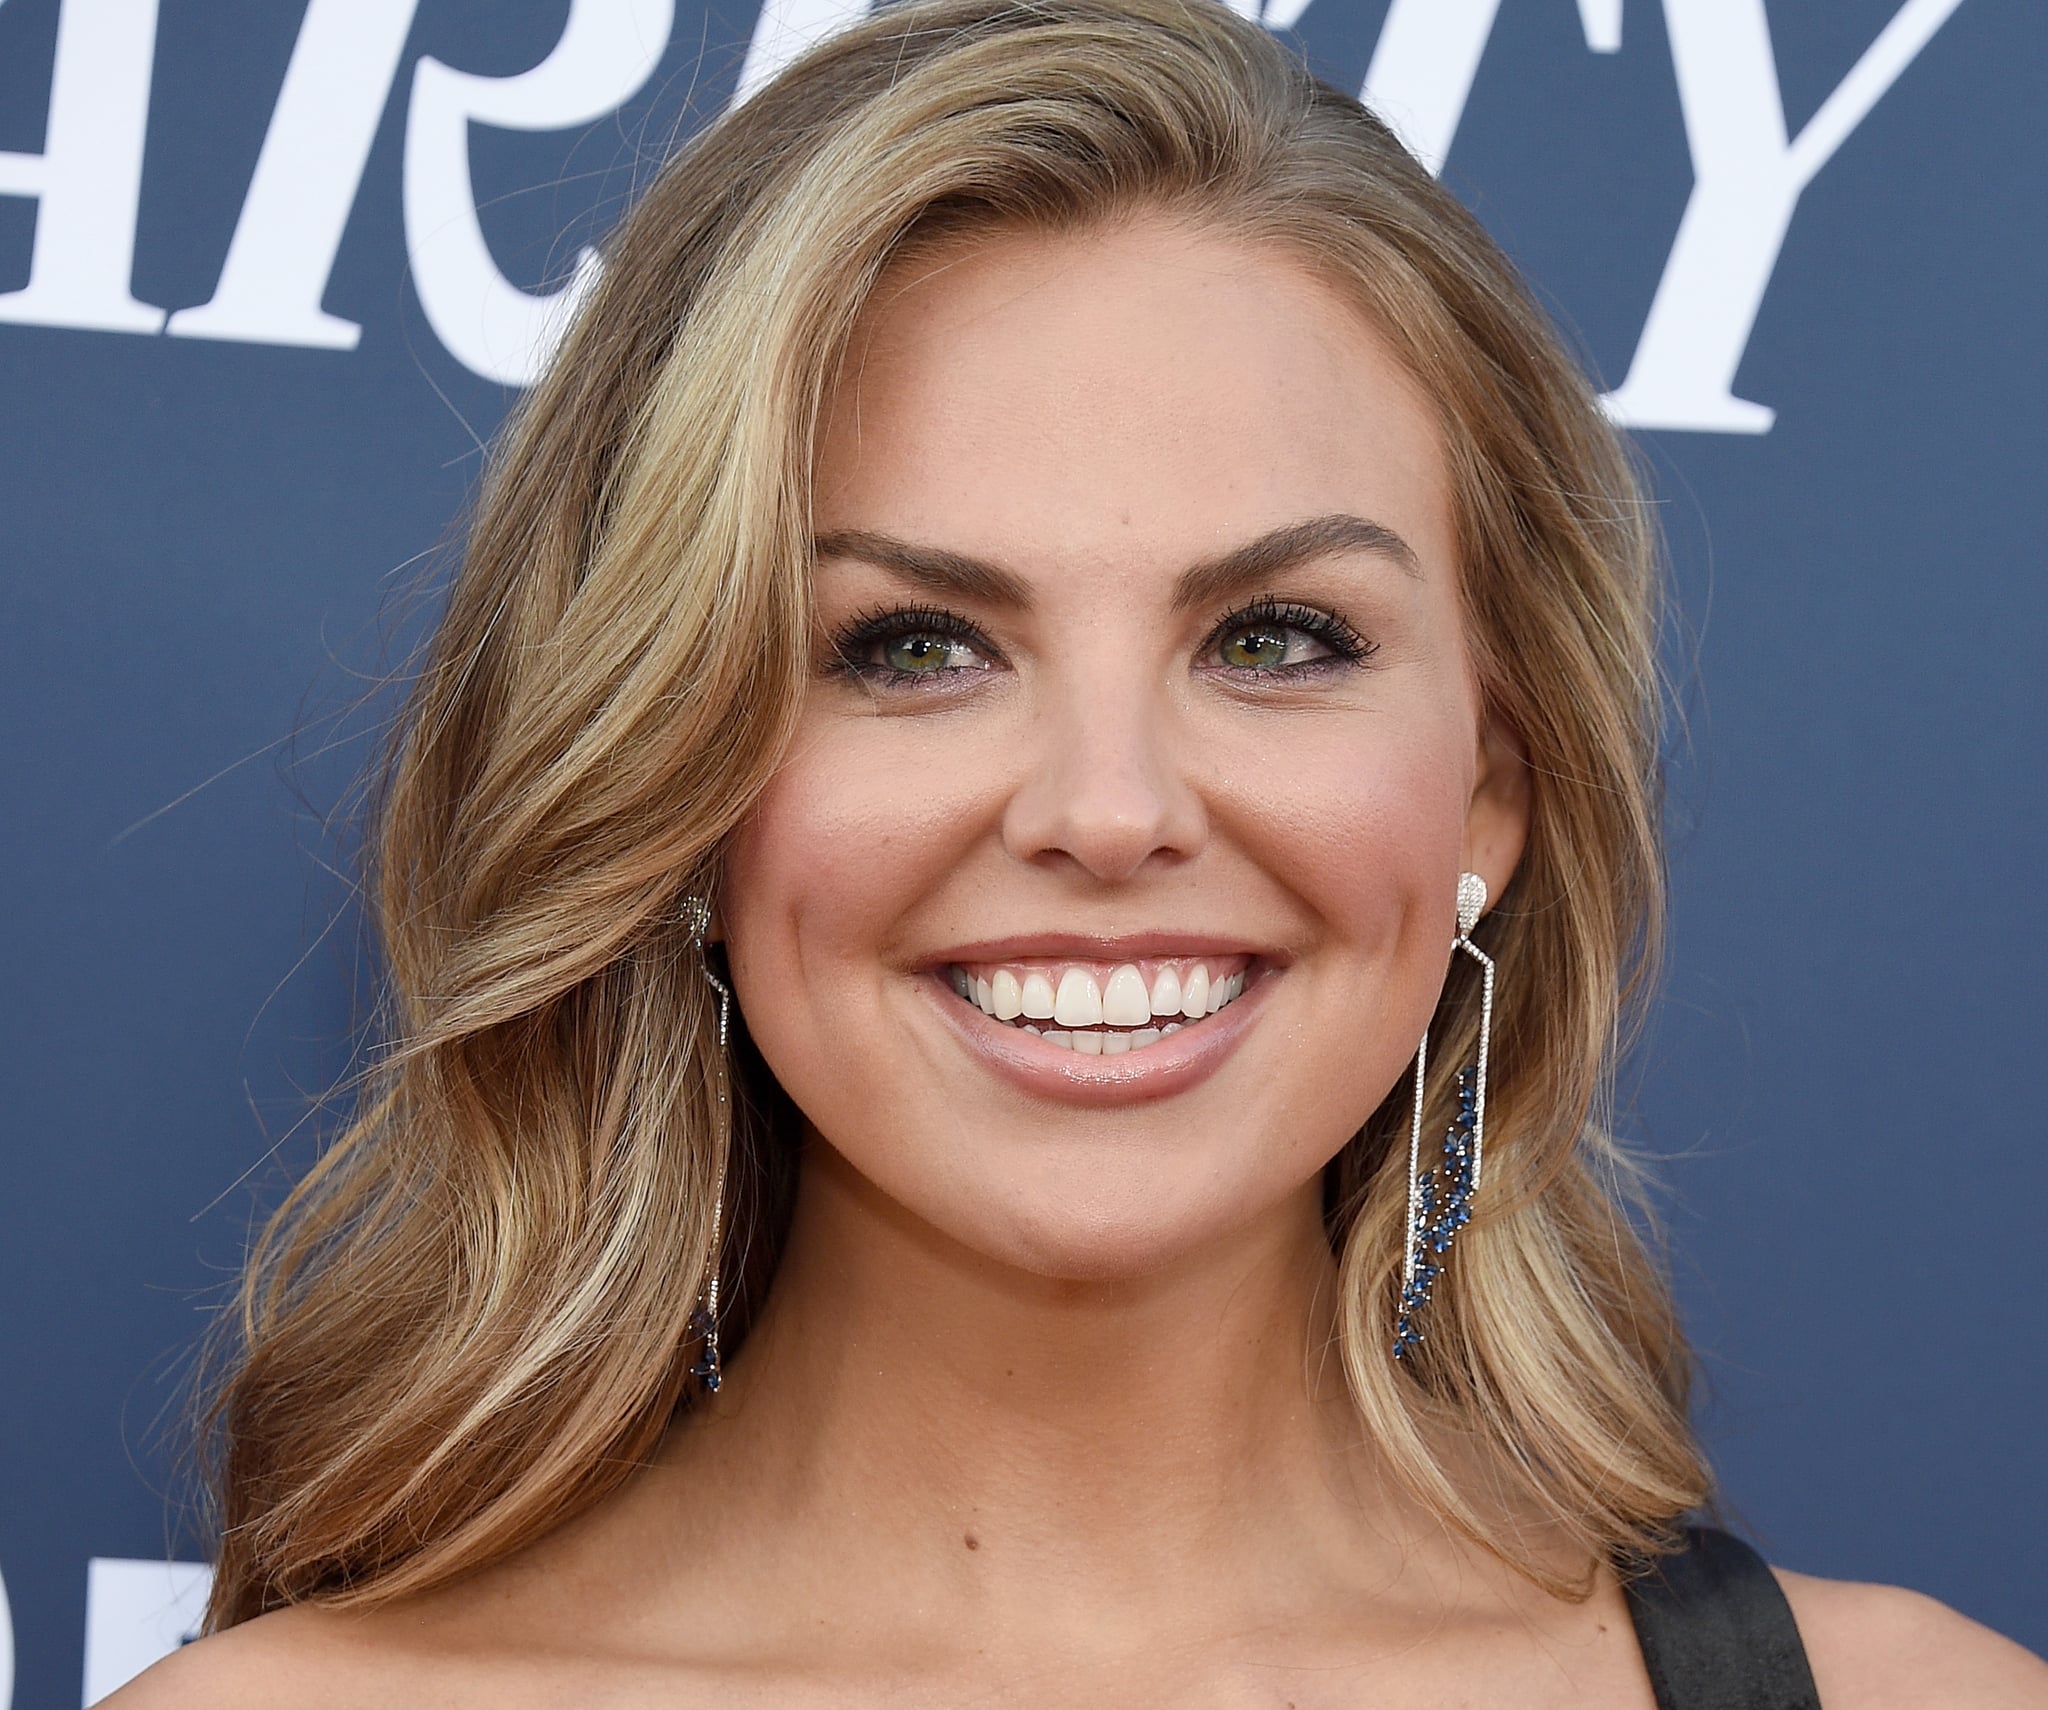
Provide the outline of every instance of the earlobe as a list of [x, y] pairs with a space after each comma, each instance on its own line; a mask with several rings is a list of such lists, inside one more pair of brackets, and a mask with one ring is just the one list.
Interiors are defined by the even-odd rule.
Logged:
[[1490, 896], [1500, 898], [1517, 868], [1526, 844], [1532, 808], [1533, 779], [1520, 736], [1496, 718], [1488, 718], [1482, 726], [1476, 759], [1473, 793], [1468, 807], [1463, 844], [1463, 866], [1485, 880]]

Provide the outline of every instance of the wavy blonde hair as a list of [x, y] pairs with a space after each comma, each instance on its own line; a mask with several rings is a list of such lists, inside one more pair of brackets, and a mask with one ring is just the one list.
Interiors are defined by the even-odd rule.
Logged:
[[[1208, 0], [911, 0], [838, 35], [697, 136], [666, 167], [610, 242], [602, 284], [497, 445], [459, 572], [385, 774], [373, 879], [389, 974], [382, 1049], [351, 1122], [269, 1225], [253, 1253], [216, 1420], [221, 1546], [209, 1623], [222, 1628], [289, 1601], [394, 1599], [506, 1556], [599, 1499], [650, 1452], [687, 1393], [686, 1320], [713, 1263], [713, 1186], [728, 1163], [729, 1347], [772, 1270], [787, 1187], [789, 1113], [757, 1060], [743, 1059], [731, 1131], [719, 1116], [712, 1014], [680, 903], [716, 886], [721, 850], [779, 764], [809, 650], [810, 464], [822, 406], [854, 321], [883, 269], [909, 247], [1018, 223], [1063, 231], [1154, 208], [1281, 249], [1349, 292], [1436, 401], [1452, 473], [1470, 633], [1490, 707], [1526, 750], [1535, 785], [1525, 860], [1482, 935], [1500, 965], [1486, 1197], [1430, 1307], [1431, 1335], [1415, 1360], [1390, 1360], [1405, 1205], [1405, 1081], [1330, 1167], [1329, 1233], [1340, 1262], [1340, 1355], [1365, 1426], [1408, 1484], [1440, 1517], [1561, 1594], [1585, 1587], [1500, 1515], [1532, 1514], [1587, 1562], [1660, 1547], [1707, 1486], [1685, 1411], [1689, 1362], [1665, 1286], [1625, 1214], [1630, 1179], [1603, 1120], [1621, 1021], [1654, 956], [1660, 905], [1653, 541], [1627, 455], [1496, 245], [1356, 101], [1316, 81], [1268, 33]], [[1439, 1062], [1468, 1058], [1476, 997], [1458, 957], [1434, 1025]], [[1449, 1473], [1431, 1450], [1448, 1428], [1474, 1449], [1483, 1476]], [[1449, 1076], [1432, 1093], [1432, 1129], [1449, 1120]]]

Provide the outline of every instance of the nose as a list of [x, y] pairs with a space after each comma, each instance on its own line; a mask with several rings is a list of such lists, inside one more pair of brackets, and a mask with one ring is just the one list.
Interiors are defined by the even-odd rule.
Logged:
[[1022, 778], [1006, 804], [1001, 832], [1009, 853], [1034, 865], [1068, 868], [1109, 884], [1127, 881], [1149, 867], [1175, 864], [1196, 854], [1209, 835], [1203, 799], [1187, 767], [1183, 723], [1166, 690], [1120, 682], [1108, 674], [1048, 687], [1036, 714]]

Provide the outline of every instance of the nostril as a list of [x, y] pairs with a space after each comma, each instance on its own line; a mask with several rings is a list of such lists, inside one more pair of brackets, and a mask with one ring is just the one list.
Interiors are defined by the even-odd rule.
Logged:
[[1131, 730], [1127, 741], [1117, 741], [1099, 726], [1075, 738], [1050, 738], [1046, 757], [1016, 789], [1005, 809], [1003, 838], [1012, 855], [1039, 866], [1074, 866], [1105, 882], [1126, 882], [1150, 864], [1174, 863], [1195, 854], [1207, 839], [1206, 812], [1190, 781], [1158, 753], [1158, 732], [1149, 725]]

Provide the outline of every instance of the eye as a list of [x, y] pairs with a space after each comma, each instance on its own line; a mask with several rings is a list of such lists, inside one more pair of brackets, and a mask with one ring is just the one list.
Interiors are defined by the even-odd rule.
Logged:
[[953, 673], [986, 671], [992, 667], [994, 650], [972, 623], [957, 614], [933, 608], [882, 610], [860, 616], [832, 637], [833, 662], [838, 670], [867, 680], [901, 684], [941, 678]]
[[1218, 669], [1256, 674], [1288, 674], [1363, 662], [1375, 650], [1339, 614], [1310, 607], [1265, 598], [1224, 618], [1204, 644], [1202, 655]]
[[878, 643], [879, 663], [894, 671], [909, 675], [924, 675], [947, 669], [976, 668], [981, 662], [970, 647], [956, 639], [926, 631], [912, 631], [887, 637]]
[[1242, 626], [1226, 634], [1218, 648], [1220, 661], [1228, 667], [1255, 670], [1273, 670], [1327, 656], [1328, 650], [1314, 638], [1291, 626], [1261, 622]]

